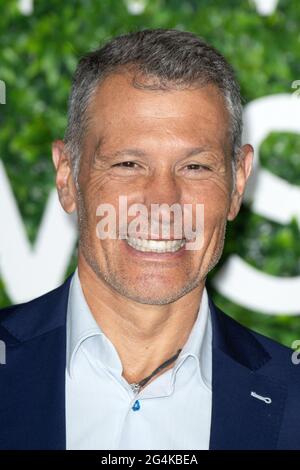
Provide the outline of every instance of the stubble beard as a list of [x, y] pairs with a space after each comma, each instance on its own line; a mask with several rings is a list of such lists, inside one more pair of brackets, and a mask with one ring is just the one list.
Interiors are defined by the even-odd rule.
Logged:
[[223, 225], [220, 242], [210, 261], [205, 273], [198, 272], [197, 276], [190, 280], [183, 288], [162, 297], [158, 296], [154, 298], [153, 294], [148, 297], [145, 293], [147, 290], [147, 286], [142, 286], [141, 290], [145, 295], [140, 295], [125, 286], [127, 283], [124, 275], [123, 282], [121, 275], [117, 276], [110, 268], [109, 260], [105, 252], [104, 255], [106, 259], [107, 270], [102, 269], [94, 255], [94, 250], [90, 242], [89, 233], [89, 220], [88, 215], [82, 194], [78, 190], [78, 216], [79, 238], [79, 249], [88, 265], [99, 279], [119, 294], [126, 298], [142, 304], [155, 305], [164, 305], [172, 303], [176, 301], [196, 288], [200, 286], [201, 283], [205, 282], [207, 275], [216, 265], [220, 259], [224, 248], [225, 237], [227, 221]]

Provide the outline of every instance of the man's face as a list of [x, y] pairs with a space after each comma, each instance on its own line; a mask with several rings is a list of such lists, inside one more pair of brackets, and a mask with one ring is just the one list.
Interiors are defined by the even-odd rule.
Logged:
[[[175, 301], [203, 283], [208, 272], [217, 262], [222, 252], [227, 219], [233, 219], [238, 211], [247, 171], [243, 166], [237, 171], [237, 189], [232, 196], [233, 182], [229, 116], [222, 97], [213, 85], [198, 88], [166, 91], [139, 89], [132, 87], [132, 77], [127, 74], [116, 74], [108, 77], [99, 87], [88, 110], [89, 124], [83, 147], [78, 184], [77, 205], [80, 234], [79, 252], [100, 279], [104, 280], [116, 291], [127, 298], [146, 304], [166, 304]], [[161, 253], [142, 251], [129, 245], [126, 240], [118, 238], [119, 196], [126, 196], [128, 205], [140, 203], [150, 210], [151, 204], [178, 204], [183, 208], [185, 204], [192, 204], [194, 217], [196, 204], [204, 204], [204, 227], [202, 247], [197, 250], [188, 250], [184, 247], [175, 252]], [[117, 217], [117, 238], [101, 240], [97, 235], [96, 227], [99, 221], [96, 208], [102, 203], [109, 203], [115, 208]], [[151, 239], [150, 224], [148, 232], [140, 237]], [[171, 239], [175, 236], [171, 225]]]

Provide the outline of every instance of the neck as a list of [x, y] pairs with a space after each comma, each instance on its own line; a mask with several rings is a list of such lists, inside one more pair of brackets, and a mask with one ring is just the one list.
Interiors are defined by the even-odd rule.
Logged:
[[[86, 262], [83, 257], [79, 255], [78, 264], [78, 272], [83, 292], [87, 303], [96, 321], [104, 333], [116, 348], [123, 366], [123, 376], [129, 383], [138, 382], [150, 374], [162, 363], [177, 353], [178, 349], [182, 349], [189, 335], [197, 317], [204, 287], [204, 282], [199, 287], [172, 303], [164, 305], [141, 304], [125, 297], [115, 290], [103, 280], [99, 278]], [[174, 364], [171, 365], [160, 372], [165, 372], [168, 368], [172, 368]]]

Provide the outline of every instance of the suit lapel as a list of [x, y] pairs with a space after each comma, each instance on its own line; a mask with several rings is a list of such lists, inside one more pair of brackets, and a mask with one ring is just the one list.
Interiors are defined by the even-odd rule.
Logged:
[[212, 315], [213, 331], [213, 356], [212, 411], [210, 449], [276, 449], [287, 392], [285, 381], [271, 378], [260, 371], [271, 359], [268, 353], [250, 332], [218, 310], [210, 300], [210, 307]]
[[0, 442], [0, 449], [65, 449], [66, 445], [65, 414], [65, 376], [66, 354], [66, 315], [70, 278], [68, 278], [63, 285], [47, 294], [29, 303], [8, 309], [6, 318], [1, 322], [1, 332], [0, 337], [6, 342], [6, 364], [1, 366], [0, 371], [1, 380], [0, 395], [0, 421], [1, 425]]

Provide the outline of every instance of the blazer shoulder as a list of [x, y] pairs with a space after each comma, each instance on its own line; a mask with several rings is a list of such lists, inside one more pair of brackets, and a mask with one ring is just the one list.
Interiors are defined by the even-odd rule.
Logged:
[[286, 356], [290, 357], [290, 355], [293, 351], [292, 348], [283, 344], [278, 341], [258, 332], [251, 330], [252, 334], [256, 337], [256, 339], [262, 343], [265, 348], [269, 351], [271, 355], [275, 354], [281, 356]]
[[64, 324], [69, 289], [69, 285], [71, 280], [72, 274], [60, 286], [40, 296], [26, 302], [16, 304], [0, 309], [0, 325], [1, 331], [5, 330], [11, 335], [21, 341], [29, 339], [34, 336], [42, 334], [50, 329], [53, 329]]
[[216, 324], [218, 324], [218, 331], [221, 331], [221, 342], [219, 339], [218, 343], [234, 354], [237, 359], [243, 352], [247, 352], [247, 356], [250, 363], [255, 361], [255, 356], [257, 352], [264, 352], [265, 359], [264, 361], [268, 369], [272, 363], [275, 369], [278, 366], [278, 370], [287, 369], [293, 364], [292, 359], [294, 353], [293, 349], [280, 343], [277, 341], [242, 324], [227, 313], [223, 311], [212, 302], [213, 307], [216, 313]]
[[57, 296], [67, 280], [64, 283], [53, 289], [37, 297], [21, 303], [14, 304], [4, 307], [0, 309], [0, 322], [9, 316], [30, 310], [34, 310], [39, 309], [47, 303], [52, 301]]
[[278, 371], [280, 373], [282, 378], [286, 377], [291, 387], [297, 389], [300, 394], [300, 350], [295, 350], [290, 347], [284, 345], [266, 336], [256, 332], [253, 332], [254, 336], [260, 341], [263, 346], [268, 352], [272, 358], [272, 360], [269, 365], [269, 371], [277, 375]]
[[[286, 378], [288, 382], [298, 389], [300, 393], [300, 351], [298, 352], [293, 349], [261, 333], [255, 331], [250, 328], [243, 325], [241, 323], [234, 319], [224, 312], [222, 312], [227, 318], [231, 325], [241, 332], [242, 330], [248, 334], [249, 334], [261, 345], [271, 358], [261, 369], [261, 373], [267, 372], [269, 374], [278, 377]], [[300, 341], [300, 334], [299, 339]]]

